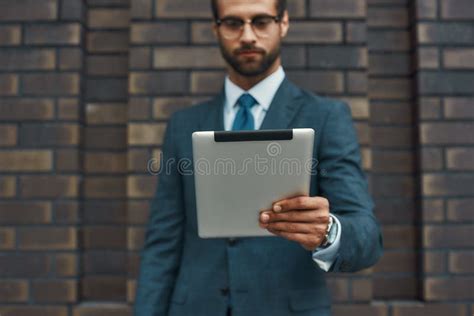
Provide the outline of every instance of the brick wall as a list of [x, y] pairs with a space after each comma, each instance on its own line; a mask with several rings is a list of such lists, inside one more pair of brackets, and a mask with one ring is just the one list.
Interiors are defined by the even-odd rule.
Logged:
[[[207, 0], [0, 0], [0, 316], [35, 315], [130, 315], [149, 204], [157, 180], [147, 171], [147, 161], [158, 156], [167, 120], [172, 112], [208, 98], [221, 88], [224, 72], [223, 63], [210, 29], [210, 13]], [[316, 93], [344, 99], [350, 104], [362, 147], [363, 167], [369, 175], [378, 218], [382, 224], [385, 241], [385, 256], [374, 268], [351, 275], [331, 275], [329, 281], [335, 303], [334, 315], [372, 315], [389, 316], [440, 315], [467, 316], [473, 313], [474, 293], [473, 249], [474, 159], [474, 7], [469, 0], [289, 0], [291, 27], [283, 49], [283, 64], [290, 79]]]

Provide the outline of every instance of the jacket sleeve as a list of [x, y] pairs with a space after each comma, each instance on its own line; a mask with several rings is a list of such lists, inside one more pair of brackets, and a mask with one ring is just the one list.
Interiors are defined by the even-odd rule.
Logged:
[[141, 261], [136, 294], [135, 311], [135, 316], [152, 316], [167, 315], [171, 296], [178, 271], [182, 251], [184, 224], [184, 207], [182, 195], [182, 180], [177, 167], [177, 159], [175, 134], [176, 122], [174, 114], [167, 125], [165, 134], [156, 191], [151, 203], [149, 220], [143, 249], [141, 255]]
[[325, 124], [320, 134], [321, 139], [319, 151], [319, 167], [318, 178], [320, 194], [329, 200], [330, 210], [339, 219], [341, 226], [340, 248], [330, 271], [335, 272], [354, 272], [371, 266], [377, 262], [383, 251], [383, 243], [379, 225], [376, 220], [373, 213], [374, 204], [369, 194], [367, 182], [361, 167], [360, 150], [349, 107], [345, 103], [337, 102], [332, 105]]

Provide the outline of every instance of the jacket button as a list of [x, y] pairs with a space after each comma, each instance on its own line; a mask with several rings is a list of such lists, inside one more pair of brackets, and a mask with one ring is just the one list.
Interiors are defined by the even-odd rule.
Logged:
[[227, 288], [224, 288], [220, 289], [220, 291], [223, 296], [227, 296], [229, 293], [229, 289]]
[[229, 246], [234, 246], [236, 244], [237, 240], [236, 238], [228, 238], [227, 242]]

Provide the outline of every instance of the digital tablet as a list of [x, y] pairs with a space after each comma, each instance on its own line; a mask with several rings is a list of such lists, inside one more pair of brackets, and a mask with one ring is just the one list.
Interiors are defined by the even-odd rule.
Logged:
[[284, 198], [309, 194], [311, 176], [315, 171], [316, 161], [312, 158], [315, 130], [308, 128], [297, 128], [282, 130], [231, 131], [201, 131], [192, 133], [193, 155], [193, 167], [194, 173], [198, 228], [198, 233], [201, 238], [230, 237], [274, 236], [258, 226], [259, 210], [271, 208], [273, 202]]

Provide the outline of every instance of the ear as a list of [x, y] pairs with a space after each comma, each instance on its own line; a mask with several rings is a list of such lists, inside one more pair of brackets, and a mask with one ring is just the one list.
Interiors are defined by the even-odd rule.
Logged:
[[286, 36], [288, 32], [289, 26], [289, 17], [288, 12], [286, 9], [283, 14], [282, 19], [280, 23], [281, 24], [280, 33], [281, 38], [287, 37]]
[[212, 22], [212, 31], [215, 37], [218, 38], [218, 27], [216, 23], [214, 22], [216, 21]]

